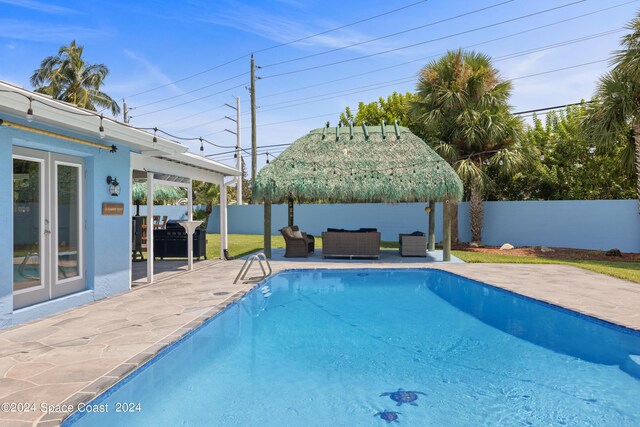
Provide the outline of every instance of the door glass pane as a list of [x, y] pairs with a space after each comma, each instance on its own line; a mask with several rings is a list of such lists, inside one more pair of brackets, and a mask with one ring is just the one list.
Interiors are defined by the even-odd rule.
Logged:
[[13, 277], [14, 291], [17, 291], [40, 285], [42, 274], [42, 270], [40, 254], [41, 218], [41, 193], [40, 189], [41, 183], [42, 165], [38, 162], [20, 159], [13, 159], [13, 206], [14, 210], [13, 231]]
[[80, 276], [80, 259], [79, 255], [80, 251], [79, 245], [80, 237], [79, 185], [79, 167], [68, 165], [57, 165], [57, 210], [58, 264], [57, 268], [59, 280]]

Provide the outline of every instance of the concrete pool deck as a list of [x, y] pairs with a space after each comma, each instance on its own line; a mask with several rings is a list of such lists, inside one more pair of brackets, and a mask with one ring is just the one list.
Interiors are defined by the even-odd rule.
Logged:
[[[148, 286], [140, 286], [129, 292], [9, 329], [0, 331], [0, 403], [15, 403], [18, 410], [26, 403], [35, 405], [26, 411], [0, 410], [0, 426], [56, 426], [70, 413], [66, 410], [92, 399], [152, 357], [163, 348], [198, 326], [241, 296], [254, 285], [232, 283], [243, 261], [204, 261], [197, 264], [197, 271], [172, 276]], [[287, 269], [304, 268], [409, 268], [424, 267], [441, 269], [570, 309], [640, 331], [640, 285], [570, 266], [558, 265], [409, 263], [333, 262], [329, 260], [302, 261], [272, 261], [274, 273]], [[43, 412], [43, 404], [50, 408]]]

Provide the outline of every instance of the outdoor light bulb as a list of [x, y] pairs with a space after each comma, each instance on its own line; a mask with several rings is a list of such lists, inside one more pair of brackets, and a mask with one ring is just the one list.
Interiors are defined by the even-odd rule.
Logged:
[[596, 150], [596, 146], [592, 144], [592, 145], [589, 146], [588, 150], [590, 154], [594, 154]]
[[26, 119], [28, 122], [32, 122], [33, 120], [33, 111], [31, 107], [32, 106], [30, 106], [27, 111], [26, 115]]
[[103, 126], [101, 125], [100, 124], [99, 131], [99, 135], [100, 139], [104, 139], [105, 137], [105, 131]]
[[503, 161], [501, 159], [499, 162], [499, 165], [503, 165]]
[[541, 154], [540, 159], [542, 161], [546, 160], [545, 159], [545, 155], [543, 154]]

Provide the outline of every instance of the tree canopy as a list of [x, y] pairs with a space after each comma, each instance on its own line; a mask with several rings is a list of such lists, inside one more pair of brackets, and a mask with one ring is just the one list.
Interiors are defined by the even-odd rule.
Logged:
[[57, 55], [47, 57], [40, 63], [40, 68], [36, 69], [31, 77], [31, 83], [35, 91], [46, 94], [56, 99], [74, 104], [82, 108], [95, 111], [99, 108], [109, 109], [114, 116], [120, 114], [120, 108], [116, 101], [101, 90], [109, 71], [105, 65], [99, 64], [87, 64], [83, 57], [84, 47], [77, 45], [74, 39], [68, 46], [61, 46]]
[[617, 145], [621, 139], [627, 142], [624, 149], [619, 152], [620, 156], [619, 161], [630, 169], [635, 162], [636, 182], [636, 194], [640, 214], [640, 11], [626, 27], [630, 32], [622, 37], [621, 41], [622, 49], [615, 52], [611, 63], [614, 67], [611, 71], [604, 74], [600, 79], [588, 116], [584, 121], [585, 128], [599, 143], [600, 147], [605, 149]]

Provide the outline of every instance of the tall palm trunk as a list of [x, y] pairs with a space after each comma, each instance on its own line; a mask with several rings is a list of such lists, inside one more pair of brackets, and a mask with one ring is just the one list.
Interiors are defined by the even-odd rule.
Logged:
[[638, 202], [638, 212], [640, 215], [640, 116], [633, 121], [633, 135], [634, 139], [635, 151], [636, 181]]
[[481, 238], [483, 222], [483, 204], [482, 195], [477, 185], [472, 185], [470, 192], [470, 224], [471, 228], [472, 242], [481, 242]]

